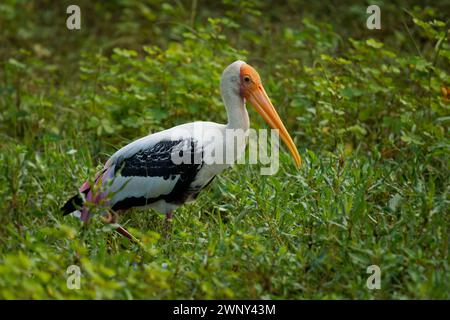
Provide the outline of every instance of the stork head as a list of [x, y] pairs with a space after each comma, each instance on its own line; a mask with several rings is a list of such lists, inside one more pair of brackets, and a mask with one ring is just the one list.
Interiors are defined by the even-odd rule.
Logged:
[[236, 61], [227, 67], [224, 71], [222, 77], [222, 83], [227, 83], [231, 85], [227, 86], [236, 94], [246, 101], [250, 102], [250, 103], [269, 125], [271, 128], [279, 130], [279, 135], [290, 151], [298, 168], [301, 164], [301, 158], [291, 137], [280, 118], [265, 90], [263, 86], [258, 72], [250, 65], [242, 61]]

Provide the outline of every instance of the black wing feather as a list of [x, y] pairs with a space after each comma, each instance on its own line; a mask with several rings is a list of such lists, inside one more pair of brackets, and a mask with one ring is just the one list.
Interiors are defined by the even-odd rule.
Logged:
[[[195, 191], [190, 189], [191, 184], [195, 179], [196, 175], [203, 165], [203, 148], [197, 148], [197, 143], [195, 139], [181, 140], [167, 140], [161, 141], [149, 148], [141, 150], [130, 157], [119, 160], [116, 165], [117, 171], [122, 176], [159, 177], [166, 179], [173, 179], [176, 175], [180, 176], [172, 191], [168, 194], [159, 196], [154, 198], [140, 198], [132, 197], [121, 200], [114, 204], [113, 210], [123, 210], [135, 206], [140, 206], [147, 205], [162, 199], [169, 203], [180, 204], [184, 203], [191, 194]], [[181, 158], [191, 160], [182, 162], [178, 164], [171, 159], [174, 152], [178, 152]], [[188, 155], [184, 154], [186, 151]]]

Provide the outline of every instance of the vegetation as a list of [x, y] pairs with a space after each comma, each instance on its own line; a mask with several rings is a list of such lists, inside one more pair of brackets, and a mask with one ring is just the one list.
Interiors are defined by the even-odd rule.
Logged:
[[[199, 1], [77, 1], [82, 13], [82, 29], [69, 31], [66, 26], [68, 2], [5, 0], [0, 7], [0, 298], [46, 299], [249, 298], [263, 299], [360, 298], [366, 299], [449, 298], [449, 135], [450, 59], [448, 2], [377, 1], [381, 8], [382, 30], [367, 30], [367, 2], [351, 1], [344, 5], [322, 2], [290, 1], [280, 4], [251, 0], [210, 4]], [[83, 181], [93, 176], [112, 152], [137, 138], [177, 124], [198, 120], [227, 121], [219, 93], [219, 78], [224, 67], [240, 57], [257, 68], [270, 95], [300, 149], [305, 164], [297, 171], [288, 155], [282, 155], [279, 173], [273, 176], [261, 176], [257, 165], [238, 165], [221, 175], [194, 203], [180, 208], [175, 214], [170, 239], [162, 238], [164, 217], [152, 211], [132, 211], [119, 218], [141, 241], [141, 245], [130, 243], [95, 218], [86, 226], [72, 217], [62, 217], [58, 209]], [[79, 265], [82, 273], [80, 291], [66, 288], [68, 266]], [[367, 266], [378, 265], [381, 269], [381, 290], [367, 289]], [[259, 116], [250, 109], [252, 127], [265, 127]]]

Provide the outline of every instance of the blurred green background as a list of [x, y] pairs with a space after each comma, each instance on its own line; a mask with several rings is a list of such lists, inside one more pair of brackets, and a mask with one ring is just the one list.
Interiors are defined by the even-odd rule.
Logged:
[[[332, 298], [449, 298], [448, 259], [449, 123], [450, 71], [449, 21], [450, 5], [449, 1], [279, 1], [129, 1], [49, 1], [3, 0], [0, 5], [0, 298], [269, 298], [273, 299]], [[304, 167], [296, 172], [290, 158], [283, 155], [279, 174], [269, 177], [260, 176], [257, 166], [237, 166], [222, 175], [196, 202], [177, 211], [170, 240], [161, 237], [163, 217], [151, 212], [129, 212], [120, 219], [142, 239], [142, 246], [132, 245], [95, 220], [85, 228], [76, 220], [61, 217], [58, 208], [117, 149], [139, 137], [182, 123], [200, 120], [227, 122], [219, 91], [221, 70], [238, 58], [253, 64], [304, 158]], [[66, 288], [66, 268], [72, 264], [80, 265], [83, 273], [80, 291]], [[381, 290], [366, 289], [367, 265], [378, 264], [383, 272]], [[381, 7], [381, 30], [366, 29], [366, 7], [372, 3]], [[73, 3], [81, 7], [81, 30], [66, 29], [67, 7]], [[256, 113], [250, 110], [252, 127], [266, 127]]]

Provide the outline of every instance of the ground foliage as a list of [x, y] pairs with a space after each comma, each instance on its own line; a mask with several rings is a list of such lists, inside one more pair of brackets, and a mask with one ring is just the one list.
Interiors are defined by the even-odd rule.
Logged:
[[[65, 26], [67, 1], [2, 0], [0, 7], [0, 297], [5, 299], [122, 298], [254, 298], [258, 299], [351, 298], [378, 299], [428, 298], [449, 299], [448, 259], [449, 125], [450, 68], [449, 9], [448, 1], [377, 1], [382, 11], [382, 30], [369, 30], [365, 27], [367, 3], [363, 1], [329, 2], [287, 1], [279, 4], [253, 0], [210, 3], [202, 1], [76, 1], [82, 11], [82, 30], [70, 32]], [[236, 59], [244, 59], [259, 70], [266, 88], [305, 160], [302, 169], [297, 171], [288, 155], [282, 155], [280, 171], [274, 176], [260, 176], [258, 166], [239, 165], [224, 173], [194, 203], [177, 210], [170, 239], [162, 238], [164, 217], [152, 211], [131, 211], [119, 219], [141, 239], [141, 245], [131, 244], [95, 218], [86, 226], [69, 217], [62, 217], [58, 209], [83, 181], [93, 176], [113, 151], [139, 137], [180, 123], [198, 120], [227, 121], [218, 89], [221, 70]], [[69, 290], [66, 285], [66, 268], [74, 263], [82, 269], [81, 290]], [[367, 267], [374, 264], [382, 268], [381, 290], [366, 289]], [[253, 110], [249, 110], [253, 128], [266, 127]]]

